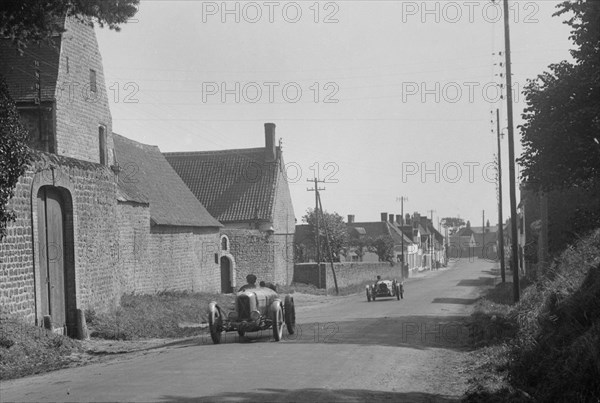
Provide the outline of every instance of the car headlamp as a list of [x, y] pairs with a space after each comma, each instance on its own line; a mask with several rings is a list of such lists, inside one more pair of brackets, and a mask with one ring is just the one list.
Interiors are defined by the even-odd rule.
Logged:
[[253, 321], [257, 321], [261, 316], [260, 312], [256, 310], [253, 310], [250, 314], [250, 319]]

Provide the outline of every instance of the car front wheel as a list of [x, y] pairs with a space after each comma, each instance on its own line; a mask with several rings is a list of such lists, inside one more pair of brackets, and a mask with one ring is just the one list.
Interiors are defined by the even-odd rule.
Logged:
[[295, 307], [293, 297], [286, 295], [284, 304], [285, 316], [285, 323], [289, 334], [292, 335], [295, 333], [296, 324], [295, 311]]
[[272, 314], [272, 318], [273, 336], [276, 341], [280, 341], [283, 336], [283, 311], [280, 305], [275, 309], [273, 310]]
[[214, 344], [220, 344], [221, 340], [222, 320], [222, 316], [221, 318], [220, 311], [216, 308], [211, 310], [210, 311], [208, 317], [209, 325], [209, 329], [212, 340]]

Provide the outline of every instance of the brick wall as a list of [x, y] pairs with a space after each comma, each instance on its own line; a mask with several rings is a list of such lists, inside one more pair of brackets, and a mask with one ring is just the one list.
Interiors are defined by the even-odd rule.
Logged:
[[[114, 305], [118, 298], [112, 283], [117, 275], [114, 254], [117, 240], [115, 183], [112, 172], [104, 166], [42, 153], [37, 153], [34, 161], [19, 181], [8, 207], [15, 211], [18, 219], [8, 225], [7, 236], [0, 244], [0, 304], [4, 315], [17, 315], [33, 323], [36, 318], [36, 295], [40, 295], [39, 273], [33, 268], [40, 268], [40, 253], [44, 252], [38, 240], [37, 194], [42, 186], [55, 186], [62, 192], [65, 199], [65, 230], [73, 235], [65, 245], [64, 256], [65, 264], [75, 267], [75, 283], [77, 307], [94, 307], [105, 309]], [[40, 304], [38, 300], [37, 315], [40, 318]]]
[[220, 275], [219, 264], [215, 263], [212, 250], [217, 248], [220, 235], [217, 229], [204, 229], [192, 227], [150, 226], [150, 213], [148, 205], [128, 202], [118, 202], [120, 276], [119, 281], [120, 293], [152, 293], [167, 290], [220, 292]]
[[276, 190], [273, 213], [273, 228], [276, 230], [272, 237], [272, 241], [275, 245], [273, 263], [274, 261], [274, 282], [277, 284], [284, 284], [288, 285], [292, 282], [294, 270], [294, 242], [295, 222], [295, 216], [287, 178], [283, 170], [283, 161], [281, 161], [276, 180]]
[[[340, 288], [362, 283], [366, 281], [374, 281], [377, 275], [381, 275], [382, 279], [402, 279], [401, 269], [400, 265], [392, 265], [388, 263], [379, 263], [357, 262], [354, 263], [345, 262], [341, 263], [334, 263], [334, 268], [336, 273], [337, 283]], [[319, 284], [318, 265], [314, 263], [301, 263], [294, 266], [294, 282], [312, 284], [318, 287], [330, 289], [335, 287], [334, 282], [333, 275], [331, 271], [331, 264], [321, 264], [321, 284]]]
[[[57, 154], [93, 162], [99, 162], [99, 125], [106, 126], [107, 138], [108, 164], [113, 164], [113, 156], [112, 121], [109, 107], [101, 56], [93, 27], [87, 25], [68, 17], [65, 24], [66, 31], [63, 35], [61, 42], [61, 49], [56, 90], [56, 110], [55, 114]], [[93, 93], [90, 89], [90, 68], [96, 72], [97, 91]], [[120, 89], [119, 98], [123, 95], [124, 87], [118, 83]], [[111, 92], [111, 96], [117, 94]]]
[[220, 231], [229, 238], [230, 244], [229, 252], [235, 258], [235, 265], [234, 269], [235, 283], [238, 287], [246, 283], [246, 276], [251, 273], [256, 275], [259, 281], [276, 283], [273, 267], [274, 263], [274, 251], [276, 248], [274, 242], [267, 238], [264, 233], [258, 230], [250, 230], [226, 228]]

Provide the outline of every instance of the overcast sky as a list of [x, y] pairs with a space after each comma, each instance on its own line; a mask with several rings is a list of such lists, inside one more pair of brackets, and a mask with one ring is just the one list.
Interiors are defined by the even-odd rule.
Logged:
[[[493, 224], [497, 222], [497, 200], [492, 166], [496, 152], [495, 122], [490, 112], [499, 106], [505, 128], [505, 100], [500, 100], [497, 92], [504, 45], [500, 8], [491, 2], [443, 1], [226, 2], [226, 11], [222, 2], [156, 0], [142, 0], [136, 20], [123, 26], [121, 33], [97, 28], [113, 119], [113, 131], [143, 143], [158, 145], [162, 151], [186, 151], [260, 147], [264, 145], [264, 122], [275, 122], [277, 137], [282, 139], [295, 212], [299, 223], [307, 208], [314, 206], [314, 194], [306, 190], [318, 166], [320, 178], [329, 180], [321, 197], [326, 211], [356, 215], [356, 221], [377, 221], [381, 212], [400, 214], [399, 196], [406, 196], [405, 213], [435, 211], [434, 217], [459, 216], [480, 226], [482, 209]], [[518, 89], [552, 63], [570, 58], [569, 30], [561, 17], [552, 17], [557, 1], [511, 1], [511, 30], [514, 86]], [[503, 150], [505, 218], [509, 217], [507, 137], [503, 138]], [[516, 94], [515, 121], [518, 125], [524, 105], [522, 94]], [[518, 129], [515, 146], [520, 150]]]

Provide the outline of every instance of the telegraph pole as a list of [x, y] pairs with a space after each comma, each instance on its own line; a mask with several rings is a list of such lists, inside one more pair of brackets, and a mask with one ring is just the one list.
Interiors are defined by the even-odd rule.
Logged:
[[[431, 270], [433, 270], [433, 258], [434, 254], [433, 243], [433, 231], [429, 231], [431, 232], [430, 237], [429, 244], [431, 259], [430, 266], [431, 264]], [[427, 210], [430, 214], [430, 219], [432, 230], [436, 230], [433, 224], [433, 213], [437, 211], [435, 210]]]
[[511, 259], [513, 274], [513, 293], [514, 303], [518, 302], [520, 297], [519, 276], [518, 241], [517, 238], [517, 211], [516, 194], [515, 171], [514, 139], [513, 116], [512, 84], [511, 61], [509, 11], [508, 0], [503, 0], [505, 45], [507, 97], [508, 142], [509, 160], [510, 199], [511, 221]]
[[319, 278], [319, 288], [322, 288], [321, 272], [321, 268], [320, 264], [321, 262], [320, 249], [320, 240], [319, 217], [319, 190], [325, 190], [325, 188], [319, 188], [317, 183], [324, 183], [324, 180], [319, 180], [315, 177], [313, 180], [307, 179], [308, 182], [314, 182], [314, 188], [307, 188], [307, 191], [315, 191], [315, 208], [314, 212], [315, 214], [316, 228], [315, 235], [316, 243], [315, 241], [316, 249], [316, 256]]
[[402, 258], [402, 263], [401, 261], [402, 267], [402, 271], [404, 277], [405, 258], [404, 247], [404, 234], [403, 230], [404, 224], [404, 214], [403, 205], [405, 200], [408, 201], [407, 197], [402, 196], [401, 198], [400, 196], [401, 206], [401, 221], [400, 225], [401, 235]]
[[501, 153], [501, 133], [500, 128], [499, 109], [496, 109], [497, 133], [498, 161], [498, 213], [499, 227], [498, 231], [499, 241], [500, 257], [501, 273], [502, 283], [505, 283], [506, 278], [505, 269], [504, 251], [503, 216], [502, 185], [502, 176]]
[[[324, 225], [324, 228], [326, 237], [326, 241], [331, 267], [335, 287], [336, 291], [336, 295], [339, 295], [339, 292], [336, 275], [333, 262], [333, 255], [330, 244], [328, 231], [326, 225]], [[322, 215], [323, 213], [322, 203], [321, 201], [320, 194], [317, 193], [319, 207], [321, 212]]]
[[485, 210], [482, 210], [482, 252], [482, 258], [486, 257], [485, 256], [485, 228], [486, 230], [485, 223]]

